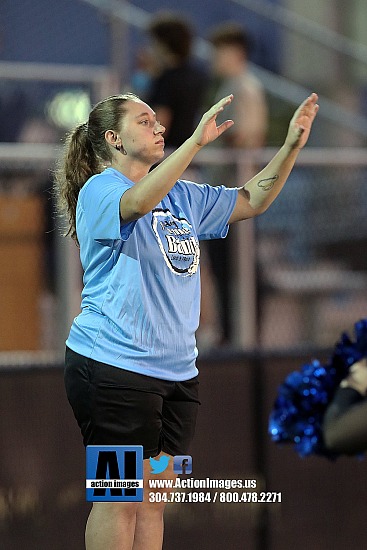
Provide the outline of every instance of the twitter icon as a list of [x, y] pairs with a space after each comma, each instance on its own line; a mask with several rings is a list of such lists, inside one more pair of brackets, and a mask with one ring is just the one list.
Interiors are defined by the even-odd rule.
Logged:
[[163, 455], [157, 460], [151, 457], [149, 458], [151, 469], [152, 467], [151, 473], [154, 474], [159, 474], [163, 472], [167, 469], [170, 459], [170, 457], [168, 456]]

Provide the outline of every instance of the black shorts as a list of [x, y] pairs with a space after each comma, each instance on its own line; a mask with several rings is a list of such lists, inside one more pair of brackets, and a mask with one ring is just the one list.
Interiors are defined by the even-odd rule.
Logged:
[[174, 456], [187, 454], [190, 443], [194, 435], [199, 402], [198, 397], [198, 377], [182, 382], [166, 381], [132, 372], [87, 358], [66, 347], [64, 377], [67, 396], [83, 436], [84, 445], [144, 445], [144, 458], [157, 456], [161, 451]]

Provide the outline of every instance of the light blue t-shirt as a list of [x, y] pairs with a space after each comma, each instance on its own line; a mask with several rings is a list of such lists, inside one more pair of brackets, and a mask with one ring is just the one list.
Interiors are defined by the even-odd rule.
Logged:
[[194, 377], [198, 373], [195, 363], [197, 355], [195, 336], [199, 321], [200, 299], [200, 257], [199, 240], [225, 237], [228, 231], [228, 222], [237, 198], [237, 190], [198, 184], [180, 180], [154, 210], [136, 221], [128, 223], [121, 222], [119, 206], [121, 195], [135, 184], [117, 170], [110, 168], [90, 178], [79, 193], [76, 215], [76, 227], [84, 273], [81, 312], [74, 320], [66, 343], [73, 350], [84, 356], [124, 369], [166, 380], [181, 381]]

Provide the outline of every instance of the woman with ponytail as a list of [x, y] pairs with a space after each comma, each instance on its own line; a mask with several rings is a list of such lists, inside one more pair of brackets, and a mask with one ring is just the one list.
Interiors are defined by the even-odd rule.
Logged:
[[225, 238], [230, 223], [259, 215], [266, 210], [282, 189], [300, 150], [306, 144], [317, 109], [317, 95], [313, 94], [302, 103], [292, 118], [284, 145], [264, 169], [241, 188], [214, 187], [180, 180], [181, 176], [197, 153], [235, 123], [229, 120], [217, 126], [216, 117], [233, 99], [232, 95], [225, 97], [204, 114], [193, 134], [173, 153], [164, 160], [164, 128], [156, 119], [154, 111], [136, 96], [127, 94], [106, 98], [93, 108], [86, 123], [79, 125], [67, 138], [64, 155], [56, 173], [56, 186], [60, 206], [68, 217], [68, 234], [78, 243], [84, 273], [81, 311], [74, 321], [67, 340], [65, 378], [66, 391], [83, 436], [84, 445], [143, 445], [145, 496], [144, 502], [94, 502], [86, 530], [86, 549], [91, 550], [158, 550], [162, 548], [164, 498], [153, 499], [149, 483], [152, 478], [175, 480], [172, 456], [187, 454], [194, 432], [199, 401], [195, 337], [199, 319], [200, 293], [199, 240]]

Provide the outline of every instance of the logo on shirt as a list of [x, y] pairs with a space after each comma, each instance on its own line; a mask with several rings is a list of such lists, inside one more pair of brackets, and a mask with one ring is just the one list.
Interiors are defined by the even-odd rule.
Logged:
[[184, 218], [178, 218], [172, 214], [168, 209], [155, 209], [152, 213], [152, 228], [158, 242], [158, 244], [167, 265], [172, 272], [184, 276], [190, 276], [196, 273], [199, 267], [200, 255], [200, 250], [198, 241], [193, 234], [191, 224]]

